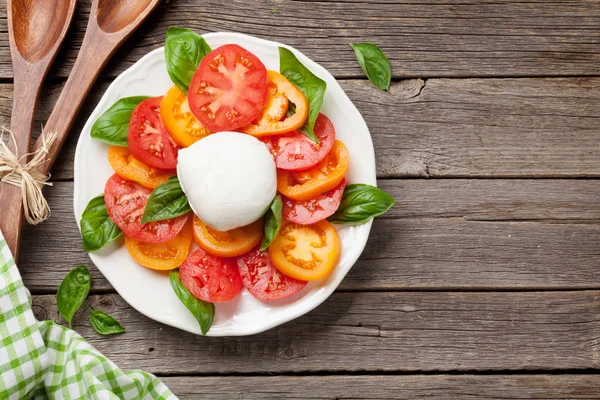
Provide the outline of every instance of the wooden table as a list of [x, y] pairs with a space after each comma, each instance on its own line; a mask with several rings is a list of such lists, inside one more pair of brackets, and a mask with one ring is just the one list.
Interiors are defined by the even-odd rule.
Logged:
[[[65, 273], [82, 262], [90, 265], [94, 285], [86, 307], [98, 307], [115, 315], [128, 328], [125, 335], [104, 338], [94, 333], [85, 314], [74, 320], [75, 329], [124, 369], [141, 368], [161, 376], [180, 398], [417, 398], [431, 396], [442, 398], [600, 398], [600, 74], [600, 2], [589, 0], [520, 1], [397, 0], [359, 1], [255, 1], [173, 0], [164, 2], [110, 62], [88, 100], [53, 173], [54, 187], [46, 191], [53, 211], [52, 219], [37, 227], [26, 227], [20, 266], [38, 317], [58, 320], [54, 294]], [[163, 44], [166, 28], [172, 25], [190, 27], [201, 33], [224, 30], [237, 31], [291, 44], [331, 71], [363, 114], [371, 130], [376, 150], [379, 184], [399, 201], [393, 210], [375, 222], [367, 249], [334, 295], [320, 307], [297, 320], [256, 336], [235, 338], [203, 338], [165, 326], [140, 315], [121, 299], [84, 254], [72, 210], [73, 158], [78, 133], [112, 79], [147, 52]], [[85, 28], [90, 1], [81, 1], [66, 45], [48, 79], [35, 128], [45, 121], [72, 65]], [[390, 92], [377, 91], [365, 78], [348, 43], [370, 41], [381, 46], [392, 62], [394, 78]], [[12, 99], [12, 74], [6, 33], [0, 37], [0, 123], [8, 125]], [[5, 3], [0, 13], [0, 29], [6, 31]]]

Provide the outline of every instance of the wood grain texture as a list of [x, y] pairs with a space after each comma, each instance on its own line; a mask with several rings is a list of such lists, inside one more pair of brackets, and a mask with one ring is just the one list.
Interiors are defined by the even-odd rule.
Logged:
[[[90, 296], [83, 310], [74, 318], [73, 327], [95, 347], [124, 369], [141, 368], [147, 371], [172, 375], [205, 374], [351, 371], [430, 371], [509, 370], [550, 369], [554, 370], [600, 368], [600, 291], [576, 291], [570, 292], [495, 293], [446, 292], [380, 293], [336, 293], [309, 314], [264, 333], [246, 337], [214, 338], [192, 335], [150, 320], [131, 308], [117, 295]], [[103, 337], [92, 331], [87, 313], [90, 307], [108, 312], [122, 323], [128, 332], [119, 336]], [[51, 295], [33, 296], [33, 310], [38, 318], [58, 320], [55, 297]]]
[[233, 376], [227, 377], [200, 376], [194, 377], [164, 377], [160, 378], [181, 400], [192, 399], [214, 400], [228, 398], [236, 398], [248, 400], [262, 400], [266, 398], [286, 400], [325, 399], [350, 399], [354, 400], [369, 399], [390, 400], [395, 399], [441, 399], [456, 400], [477, 398], [482, 399], [600, 399], [600, 375], [495, 375], [491, 376], [469, 375], [425, 375], [403, 376], [362, 375], [360, 376], [284, 376], [250, 377]]
[[[363, 255], [339, 287], [344, 290], [468, 289], [473, 288], [499, 289], [600, 288], [600, 255], [597, 250], [600, 239], [600, 211], [597, 206], [600, 199], [600, 182], [594, 180], [383, 180], [380, 185], [395, 197], [399, 203], [386, 217], [376, 220]], [[76, 265], [92, 263], [83, 251], [72, 208], [73, 182], [56, 182], [54, 187], [47, 191], [53, 214], [50, 220], [38, 226], [28, 226], [24, 228], [23, 246], [19, 266], [27, 287], [34, 292], [55, 291], [66, 273]], [[93, 290], [109, 291], [112, 287], [93, 266]]]
[[[342, 86], [364, 116], [371, 131], [377, 156], [377, 170], [379, 178], [411, 177], [600, 177], [600, 131], [597, 127], [600, 113], [600, 78], [555, 78], [551, 79], [431, 79], [426, 81], [415, 79], [394, 82], [388, 93], [373, 88], [369, 82], [358, 80], [341, 80]], [[73, 159], [77, 137], [88, 117], [108, 86], [104, 82], [94, 87], [52, 173], [55, 179], [73, 179]], [[60, 90], [58, 83], [48, 87], [36, 114], [35, 129], [45, 121]], [[0, 83], [0, 124], [8, 125], [12, 96], [12, 85]]]
[[[600, 8], [595, 0], [569, 1], [487, 1], [465, 2], [460, 0], [442, 1], [420, 0], [408, 1], [291, 1], [261, 0], [253, 2], [250, 10], [247, 2], [241, 0], [217, 1], [165, 0], [143, 26], [129, 41], [129, 45], [118, 53], [105, 72], [106, 76], [115, 76], [151, 50], [163, 45], [166, 29], [173, 25], [191, 28], [201, 33], [220, 31], [235, 31], [282, 42], [294, 46], [328, 69], [337, 77], [363, 76], [348, 43], [371, 42], [380, 45], [389, 57], [395, 77], [490, 76], [526, 76], [597, 75], [600, 71], [600, 34], [597, 28], [600, 24]], [[67, 77], [81, 43], [91, 3], [87, 0], [79, 4], [74, 25], [67, 40], [67, 47], [53, 72], [54, 76]], [[5, 36], [0, 38], [0, 78], [12, 77], [8, 53], [8, 43]], [[6, 31], [5, 0], [0, 7], [0, 30]]]

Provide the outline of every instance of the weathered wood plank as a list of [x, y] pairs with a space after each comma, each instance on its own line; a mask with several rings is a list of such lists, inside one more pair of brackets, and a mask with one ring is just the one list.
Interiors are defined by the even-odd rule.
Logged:
[[[488, 76], [528, 76], [597, 75], [600, 71], [600, 34], [597, 28], [600, 24], [600, 8], [594, 0], [570, 1], [487, 1], [465, 2], [460, 0], [444, 1], [417, 0], [413, 1], [288, 1], [262, 0], [253, 2], [250, 10], [246, 1], [236, 0], [224, 2], [215, 0], [197, 1], [164, 1], [154, 13], [115, 56], [104, 73], [108, 76], [115, 76], [152, 49], [162, 46], [166, 29], [173, 25], [192, 28], [201, 33], [216, 31], [236, 31], [282, 42], [296, 47], [340, 77], [363, 76], [348, 43], [365, 42], [378, 43], [390, 58], [395, 77]], [[52, 75], [64, 77], [69, 73], [81, 42], [89, 13], [89, 0], [80, 2], [73, 25]], [[12, 77], [7, 34], [0, 37], [0, 78]], [[0, 31], [7, 31], [5, 0], [1, 0]]]
[[494, 375], [490, 376], [472, 375], [416, 375], [402, 376], [362, 375], [360, 376], [290, 376], [244, 377], [237, 376], [219, 377], [204, 376], [192, 377], [165, 377], [161, 378], [180, 399], [195, 399], [214, 400], [228, 398], [242, 398], [247, 400], [268, 398], [286, 400], [323, 399], [378, 399], [382, 400], [395, 399], [449, 399], [454, 400], [478, 398], [483, 399], [600, 399], [600, 375]]
[[[600, 239], [599, 180], [384, 180], [379, 183], [399, 201], [387, 217], [375, 221], [369, 242], [361, 258], [343, 282], [341, 288], [347, 290], [453, 289], [484, 288], [512, 289], [519, 288], [600, 288], [600, 255], [597, 250]], [[27, 286], [34, 292], [56, 290], [65, 274], [76, 265], [91, 262], [82, 249], [80, 236], [72, 210], [72, 182], [57, 182], [47, 192], [53, 215], [45, 224], [25, 227], [21, 254], [20, 269]], [[94, 290], [111, 290], [111, 285], [92, 267]]]
[[[377, 157], [377, 170], [380, 177], [600, 177], [600, 156], [598, 120], [600, 113], [600, 78], [549, 79], [432, 79], [425, 82], [419, 79], [394, 82], [390, 92], [375, 90], [367, 81], [347, 80], [341, 82], [344, 89], [363, 114], [371, 130]], [[73, 177], [73, 160], [77, 136], [89, 115], [108, 86], [105, 82], [96, 86], [89, 97], [53, 172], [56, 179], [69, 179]], [[60, 85], [47, 87], [37, 114], [36, 129], [46, 119], [59, 93]], [[0, 85], [0, 125], [9, 125], [12, 96], [12, 85]]]
[[[600, 368], [600, 291], [559, 292], [475, 293], [470, 292], [354, 293], [337, 293], [307, 315], [264, 333], [248, 337], [210, 338], [192, 335], [154, 322], [130, 308], [118, 295], [91, 296], [82, 312], [75, 319], [74, 326], [90, 343], [125, 369], [142, 368], [150, 372], [177, 375], [200, 373], [262, 373], [352, 371], [410, 371], [567, 369]], [[127, 333], [113, 337], [102, 337], [91, 330], [87, 313], [91, 307], [106, 311], [118, 319], [127, 328]], [[38, 318], [58, 320], [54, 295], [34, 296], [33, 308]]]

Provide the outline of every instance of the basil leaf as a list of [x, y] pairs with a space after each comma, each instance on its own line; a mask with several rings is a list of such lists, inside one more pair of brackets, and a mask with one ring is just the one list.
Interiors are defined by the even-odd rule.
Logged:
[[62, 281], [60, 286], [56, 295], [57, 304], [60, 315], [68, 322], [69, 329], [72, 325], [72, 318], [82, 305], [89, 293], [91, 282], [91, 276], [88, 269], [85, 265], [81, 265], [69, 272]]
[[120, 333], [125, 332], [125, 330], [119, 322], [115, 319], [109, 315], [101, 311], [97, 310], [92, 310], [89, 318], [92, 326], [95, 331], [100, 334], [105, 335], [117, 334]]
[[270, 207], [267, 211], [265, 215], [264, 236], [261, 245], [260, 250], [262, 251], [266, 250], [273, 241], [279, 232], [282, 224], [282, 208], [283, 206], [281, 196], [278, 194], [272, 202]]
[[350, 44], [354, 51], [359, 64], [371, 82], [378, 88], [384, 90], [389, 90], [391, 79], [391, 67], [389, 61], [381, 49], [376, 45], [369, 43], [360, 43], [356, 44]]
[[198, 321], [202, 334], [205, 335], [209, 330], [214, 320], [215, 308], [214, 304], [200, 300], [191, 294], [181, 281], [179, 272], [175, 270], [172, 270], [169, 275], [171, 284], [177, 296]]
[[92, 199], [88, 204], [82, 215], [80, 226], [83, 242], [83, 247], [86, 252], [92, 252], [100, 249], [104, 247], [121, 236], [122, 232], [114, 222], [108, 216], [103, 194]]
[[363, 184], [351, 184], [345, 188], [339, 208], [329, 219], [332, 223], [349, 224], [360, 224], [383, 214], [395, 204], [395, 200], [387, 193], [381, 189], [374, 186]]
[[167, 182], [156, 187], [151, 194], [147, 202], [141, 222], [146, 223], [153, 221], [158, 221], [173, 218], [185, 214], [191, 210], [186, 196], [181, 187], [177, 176], [171, 176]]
[[98, 118], [93, 125], [90, 133], [91, 137], [104, 142], [108, 144], [123, 147], [127, 147], [128, 128], [132, 112], [137, 105], [144, 100], [150, 98], [147, 96], [135, 96], [122, 98], [115, 103]]
[[187, 94], [188, 88], [195, 72], [200, 62], [211, 50], [210, 46], [207, 43], [200, 35], [188, 29], [173, 27], [169, 27], [167, 31], [165, 43], [165, 56], [168, 74], [175, 85], [183, 92]]
[[326, 88], [326, 82], [315, 75], [299, 61], [291, 51], [283, 47], [279, 47], [280, 63], [280, 72], [306, 95], [309, 103], [309, 111], [307, 120], [304, 125], [300, 130], [312, 140], [318, 144], [321, 143], [314, 133], [314, 128], [315, 122], [320, 112]]

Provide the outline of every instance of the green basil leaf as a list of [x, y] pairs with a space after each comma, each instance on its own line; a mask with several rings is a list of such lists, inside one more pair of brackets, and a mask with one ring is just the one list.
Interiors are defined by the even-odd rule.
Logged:
[[279, 47], [280, 63], [280, 72], [306, 95], [309, 103], [309, 112], [307, 120], [305, 124], [300, 130], [312, 140], [317, 143], [321, 143], [314, 133], [314, 126], [322, 105], [325, 92], [327, 87], [326, 82], [315, 75], [299, 61], [291, 51], [283, 47]]
[[125, 330], [121, 324], [115, 319], [111, 316], [101, 311], [97, 310], [92, 310], [89, 318], [92, 326], [95, 331], [100, 334], [105, 335], [117, 334], [120, 333], [125, 332]]
[[83, 247], [86, 252], [92, 252], [100, 249], [104, 247], [121, 236], [122, 232], [114, 222], [108, 216], [103, 194], [92, 199], [88, 204], [82, 215], [80, 226], [83, 242]]
[[134, 96], [122, 98], [115, 103], [98, 118], [93, 125], [91, 131], [91, 137], [104, 142], [108, 144], [123, 147], [127, 147], [128, 143], [127, 139], [128, 135], [128, 129], [131, 115], [135, 107], [144, 100], [150, 98], [147, 96]]
[[187, 94], [188, 88], [195, 72], [200, 62], [211, 50], [210, 46], [207, 43], [200, 35], [188, 29], [173, 27], [169, 27], [167, 31], [165, 43], [165, 55], [168, 74], [175, 85], [183, 92]]
[[202, 334], [205, 335], [209, 330], [214, 320], [215, 308], [214, 304], [200, 300], [191, 294], [181, 281], [179, 272], [175, 270], [172, 270], [169, 275], [171, 284], [177, 296], [198, 321]]
[[349, 224], [360, 224], [383, 214], [391, 208], [395, 203], [394, 198], [381, 189], [374, 186], [363, 184], [351, 184], [345, 188], [339, 208], [329, 219], [332, 223]]
[[391, 79], [391, 67], [388, 59], [381, 49], [376, 45], [369, 43], [360, 43], [356, 44], [350, 44], [362, 69], [373, 84], [378, 88], [384, 90], [389, 90]]
[[62, 281], [57, 293], [56, 297], [58, 309], [60, 314], [68, 323], [69, 328], [71, 328], [72, 318], [82, 305], [88, 295], [91, 284], [91, 276], [88, 269], [85, 265], [81, 265], [69, 272]]
[[180, 185], [179, 180], [177, 176], [171, 176], [167, 182], [156, 187], [151, 194], [147, 202], [141, 222], [146, 223], [153, 221], [158, 221], [173, 218], [187, 213], [192, 210], [189, 205], [188, 200]]
[[270, 207], [267, 211], [265, 215], [264, 236], [260, 247], [261, 251], [265, 251], [273, 241], [279, 232], [282, 224], [282, 208], [283, 206], [281, 196], [278, 194], [272, 202]]

